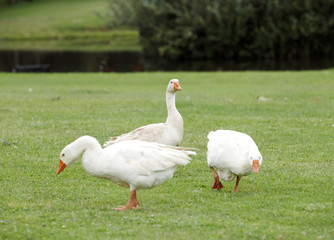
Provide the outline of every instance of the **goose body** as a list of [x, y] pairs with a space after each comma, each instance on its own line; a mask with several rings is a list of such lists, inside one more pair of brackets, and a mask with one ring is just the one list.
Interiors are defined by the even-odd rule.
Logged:
[[181, 91], [182, 89], [177, 79], [171, 79], [167, 86], [166, 95], [166, 102], [168, 115], [167, 119], [165, 123], [159, 123], [147, 125], [138, 128], [128, 133], [115, 137], [110, 137], [109, 141], [105, 142], [103, 146], [108, 146], [121, 141], [130, 140], [139, 140], [151, 142], [155, 142], [167, 145], [175, 146], [179, 146], [182, 140], [183, 136], [183, 119], [176, 107], [175, 102], [175, 96], [177, 91]]
[[[221, 189], [223, 186], [219, 180], [219, 178], [225, 181], [233, 181], [237, 175], [237, 181], [234, 190], [235, 193], [238, 189], [239, 182], [242, 176], [246, 176], [252, 173], [252, 172], [257, 173], [262, 162], [262, 157], [256, 144], [250, 136], [244, 133], [228, 130], [217, 130], [208, 134], [209, 141], [207, 147], [208, 148], [207, 155], [207, 163], [214, 175], [214, 182], [213, 189]], [[218, 174], [216, 172], [213, 168], [217, 168]]]
[[65, 147], [60, 155], [60, 162], [57, 174], [59, 174], [64, 168], [72, 163], [82, 155], [82, 160], [83, 166], [87, 173], [93, 176], [109, 180], [123, 187], [130, 188], [130, 199], [127, 206], [115, 209], [120, 210], [135, 208], [139, 206], [136, 196], [136, 190], [152, 188], [159, 185], [172, 177], [178, 165], [184, 165], [189, 164], [190, 157], [197, 154], [192, 151], [188, 151], [183, 148], [169, 146], [156, 143], [136, 140], [128, 140], [117, 143], [103, 149], [95, 138], [88, 136], [83, 136]]

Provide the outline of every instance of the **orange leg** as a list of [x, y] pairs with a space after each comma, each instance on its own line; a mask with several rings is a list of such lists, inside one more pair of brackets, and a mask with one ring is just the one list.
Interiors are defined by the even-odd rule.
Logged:
[[117, 208], [113, 208], [113, 210], [118, 210], [120, 211], [128, 209], [139, 208], [140, 206], [140, 205], [137, 199], [136, 194], [136, 190], [132, 190], [131, 192], [130, 190], [130, 197], [127, 204], [125, 204], [127, 205], [122, 207], [120, 206]]
[[237, 176], [236, 184], [234, 189], [233, 192], [237, 192], [238, 190], [238, 186], [241, 179], [241, 176]]
[[211, 168], [210, 166], [210, 170], [213, 172], [214, 178], [214, 184], [212, 188], [213, 189], [221, 190], [219, 189], [223, 188], [223, 186], [219, 179], [219, 175], [217, 173], [212, 166]]

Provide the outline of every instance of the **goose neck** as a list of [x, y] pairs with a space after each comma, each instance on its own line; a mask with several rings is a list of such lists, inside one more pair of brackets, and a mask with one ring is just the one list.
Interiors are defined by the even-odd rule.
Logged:
[[83, 150], [82, 162], [85, 169], [88, 173], [94, 176], [97, 176], [96, 169], [97, 164], [98, 166], [99, 158], [99, 154], [102, 150], [102, 148], [98, 141], [94, 138], [93, 137], [85, 136], [86, 137], [82, 137], [82, 138], [79, 142]]
[[166, 95], [166, 101], [167, 109], [168, 113], [170, 113], [176, 110], [177, 111], [175, 103], [175, 93], [171, 93], [167, 92]]
[[82, 136], [84, 137], [80, 137], [77, 141], [76, 140], [78, 148], [81, 148], [83, 152], [84, 151], [90, 150], [93, 151], [97, 151], [101, 149], [102, 149], [100, 144], [99, 143], [95, 138], [88, 136]]

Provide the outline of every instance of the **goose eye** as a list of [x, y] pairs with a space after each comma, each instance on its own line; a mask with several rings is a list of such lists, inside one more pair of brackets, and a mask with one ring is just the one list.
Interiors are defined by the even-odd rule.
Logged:
[[64, 157], [66, 155], [64, 153], [60, 156]]

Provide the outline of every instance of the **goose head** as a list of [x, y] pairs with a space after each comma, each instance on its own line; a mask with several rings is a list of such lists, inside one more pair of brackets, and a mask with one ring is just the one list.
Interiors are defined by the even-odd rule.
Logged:
[[77, 160], [80, 156], [82, 152], [82, 150], [77, 147], [75, 143], [71, 143], [64, 148], [60, 154], [60, 161], [57, 173], [58, 174], [64, 170], [66, 166], [70, 165], [71, 164]]
[[174, 93], [178, 91], [181, 91], [182, 89], [181, 87], [178, 79], [171, 79], [169, 83], [167, 88], [167, 92]]
[[251, 155], [250, 160], [250, 164], [252, 165], [253, 171], [254, 173], [258, 173], [259, 172], [259, 168], [262, 162], [262, 158], [261, 154], [257, 153], [259, 154]]

